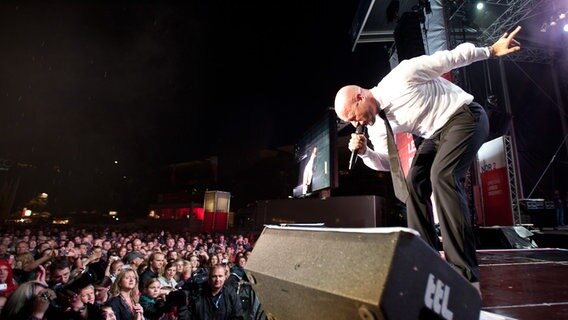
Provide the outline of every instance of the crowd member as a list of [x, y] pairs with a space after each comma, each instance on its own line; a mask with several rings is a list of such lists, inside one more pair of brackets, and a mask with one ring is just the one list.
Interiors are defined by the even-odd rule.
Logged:
[[178, 258], [174, 263], [176, 266], [176, 281], [180, 281], [182, 277], [184, 268], [184, 261], [186, 261], [182, 258]]
[[71, 265], [69, 261], [66, 257], [57, 257], [50, 266], [49, 271], [50, 269], [50, 278], [49, 283], [51, 288], [55, 288], [58, 284], [63, 285], [67, 284], [69, 282], [71, 273]]
[[81, 301], [85, 304], [89, 303], [90, 304], [94, 304], [95, 302], [95, 288], [93, 284], [89, 284], [83, 288], [82, 287], [79, 291], [79, 297]]
[[169, 288], [169, 290], [175, 289], [177, 286], [177, 282], [175, 278], [177, 272], [177, 268], [174, 262], [168, 262], [165, 267], [162, 273], [158, 278], [162, 288]]
[[220, 261], [218, 255], [214, 254], [213, 256], [212, 254], [208, 262], [208, 267], [209, 269], [214, 266], [220, 263]]
[[138, 270], [144, 262], [145, 256], [141, 253], [137, 251], [130, 251], [125, 255], [124, 260], [125, 264], [126, 264], [133, 269], [138, 271]]
[[121, 246], [118, 251], [118, 255], [120, 258], [121, 259], [126, 262], [125, 259], [127, 252], [128, 254], [128, 249], [126, 247], [122, 246]]
[[23, 283], [10, 295], [3, 308], [0, 317], [1, 320], [12, 320], [43, 319], [50, 305], [50, 301], [56, 298], [55, 292], [49, 289], [46, 284], [40, 281], [33, 280]]
[[239, 255], [238, 254], [235, 260], [235, 265], [230, 269], [231, 273], [231, 274], [235, 274], [240, 279], [246, 278], [245, 268], [247, 261], [247, 257], [243, 254]]
[[125, 265], [123, 261], [119, 259], [114, 259], [113, 261], [108, 263], [105, 272], [105, 276], [109, 277], [110, 278], [112, 282], [114, 282], [118, 273], [122, 270]]
[[51, 310], [48, 313], [47, 319], [75, 320], [82, 320], [101, 319], [101, 309], [89, 301], [94, 302], [94, 289], [91, 284], [87, 286], [83, 288], [76, 286], [60, 288], [57, 292], [58, 296], [58, 301], [60, 302], [59, 309], [55, 310]]
[[99, 306], [103, 306], [110, 298], [110, 288], [113, 282], [110, 278], [105, 276], [102, 280], [94, 284], [95, 292], [95, 304]]
[[[396, 195], [406, 202], [408, 226], [417, 230], [425, 241], [436, 250], [438, 239], [433, 218], [431, 196], [433, 195], [436, 212], [439, 218], [446, 260], [453, 265], [479, 290], [479, 269], [475, 253], [475, 240], [463, 184], [467, 171], [474, 160], [477, 151], [488, 136], [488, 119], [482, 107], [473, 101], [473, 96], [440, 76], [454, 69], [495, 56], [502, 56], [520, 50], [520, 46], [514, 38], [520, 30], [520, 26], [509, 35], [506, 34], [489, 47], [477, 48], [472, 44], [464, 43], [451, 50], [439, 51], [430, 56], [426, 55], [403, 61], [386, 76], [372, 90], [353, 85], [345, 86], [338, 91], [335, 101], [335, 110], [339, 118], [356, 126], [367, 126], [369, 137], [375, 150], [367, 146], [367, 140], [364, 134], [353, 134], [348, 148], [357, 153], [366, 165], [375, 170], [389, 171], [391, 167], [388, 152], [387, 126], [378, 117], [387, 119], [394, 133], [409, 132], [424, 139], [416, 152], [408, 176], [408, 197], [402, 194]], [[395, 190], [405, 189], [407, 183], [403, 182], [401, 188]]]
[[181, 259], [182, 267], [182, 271], [180, 275], [179, 276], [178, 282], [182, 283], [189, 282], [192, 276], [192, 267], [190, 261]]
[[166, 258], [168, 262], [174, 261], [178, 259], [179, 258], [178, 253], [178, 251], [172, 250], [171, 250], [167, 252]]
[[22, 240], [17, 243], [16, 250], [15, 262], [13, 266], [14, 277], [18, 283], [22, 283], [31, 280], [35, 275], [34, 271], [38, 266], [52, 258], [54, 252], [51, 250], [46, 250], [40, 258], [36, 260], [30, 252], [29, 249], [29, 244], [25, 241]]
[[112, 298], [107, 303], [112, 308], [117, 320], [143, 320], [143, 307], [139, 304], [138, 277], [137, 272], [131, 268], [125, 268], [118, 274], [117, 278], [111, 287], [111, 292]]
[[102, 318], [104, 320], [115, 320], [117, 319], [112, 308], [113, 307], [111, 307], [107, 305], [103, 305], [101, 308]]
[[10, 263], [6, 260], [0, 258], [0, 297], [6, 298], [18, 287], [14, 281], [13, 276], [13, 272]]
[[140, 274], [139, 289], [142, 292], [145, 285], [147, 281], [153, 278], [158, 278], [161, 273], [163, 273], [163, 269], [165, 258], [164, 254], [160, 252], [155, 252], [149, 255], [148, 262], [148, 267]]
[[143, 308], [144, 312], [144, 318], [147, 320], [166, 320], [167, 318], [163, 316], [168, 313], [172, 312], [173, 309], [171, 305], [166, 302], [166, 295], [161, 291], [161, 287], [160, 282], [157, 278], [150, 278], [146, 283], [143, 289], [142, 294], [140, 298], [140, 303]]
[[195, 300], [191, 301], [190, 314], [190, 319], [244, 319], [241, 302], [235, 291], [224, 287], [226, 276], [226, 270], [224, 266], [220, 265], [215, 265], [209, 272], [209, 279], [208, 284]]

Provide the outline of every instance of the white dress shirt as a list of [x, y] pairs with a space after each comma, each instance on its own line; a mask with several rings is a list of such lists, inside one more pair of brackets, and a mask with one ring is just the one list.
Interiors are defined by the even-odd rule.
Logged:
[[[429, 56], [425, 55], [403, 61], [379, 82], [377, 86], [370, 90], [377, 101], [386, 114], [394, 133], [408, 132], [427, 139], [443, 126], [460, 107], [473, 101], [473, 96], [451, 82], [440, 76], [450, 71], [490, 57], [490, 51], [487, 47], [479, 48], [470, 43], [464, 43], [451, 50], [439, 51]], [[377, 116], [375, 124], [367, 126], [369, 139], [373, 146], [372, 150], [369, 146], [361, 157], [366, 165], [374, 170], [385, 171], [390, 170], [385, 125], [381, 118]]]

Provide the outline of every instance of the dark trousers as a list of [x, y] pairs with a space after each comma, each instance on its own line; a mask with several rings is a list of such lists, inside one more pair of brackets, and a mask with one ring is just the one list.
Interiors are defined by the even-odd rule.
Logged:
[[425, 139], [417, 150], [408, 176], [410, 196], [407, 202], [407, 212], [408, 226], [418, 231], [428, 244], [437, 250], [437, 239], [432, 210], [431, 194], [434, 194], [434, 203], [440, 224], [442, 240], [446, 260], [460, 271], [463, 276], [471, 282], [479, 281], [479, 269], [476, 256], [475, 241], [467, 199], [464, 190], [464, 184], [466, 173], [476, 157], [476, 153], [488, 136], [489, 125], [485, 110], [478, 104], [473, 102], [459, 109], [446, 124], [429, 139]]

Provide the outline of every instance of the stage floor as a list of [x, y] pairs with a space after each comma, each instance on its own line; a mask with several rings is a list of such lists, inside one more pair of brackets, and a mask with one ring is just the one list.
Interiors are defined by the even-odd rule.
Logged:
[[522, 320], [527, 319], [568, 319], [568, 249], [546, 249], [540, 248], [538, 249], [514, 250], [480, 250], [477, 254], [480, 266], [481, 288], [483, 298], [481, 319], [505, 319], [510, 318]]

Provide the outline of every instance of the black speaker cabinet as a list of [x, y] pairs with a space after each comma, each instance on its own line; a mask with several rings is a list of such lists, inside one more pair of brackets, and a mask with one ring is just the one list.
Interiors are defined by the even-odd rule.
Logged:
[[267, 315], [273, 319], [370, 319], [479, 319], [481, 300], [476, 290], [417, 235], [413, 230], [402, 228], [369, 228], [347, 229], [303, 228], [268, 226], [263, 231], [247, 264], [246, 271]]

